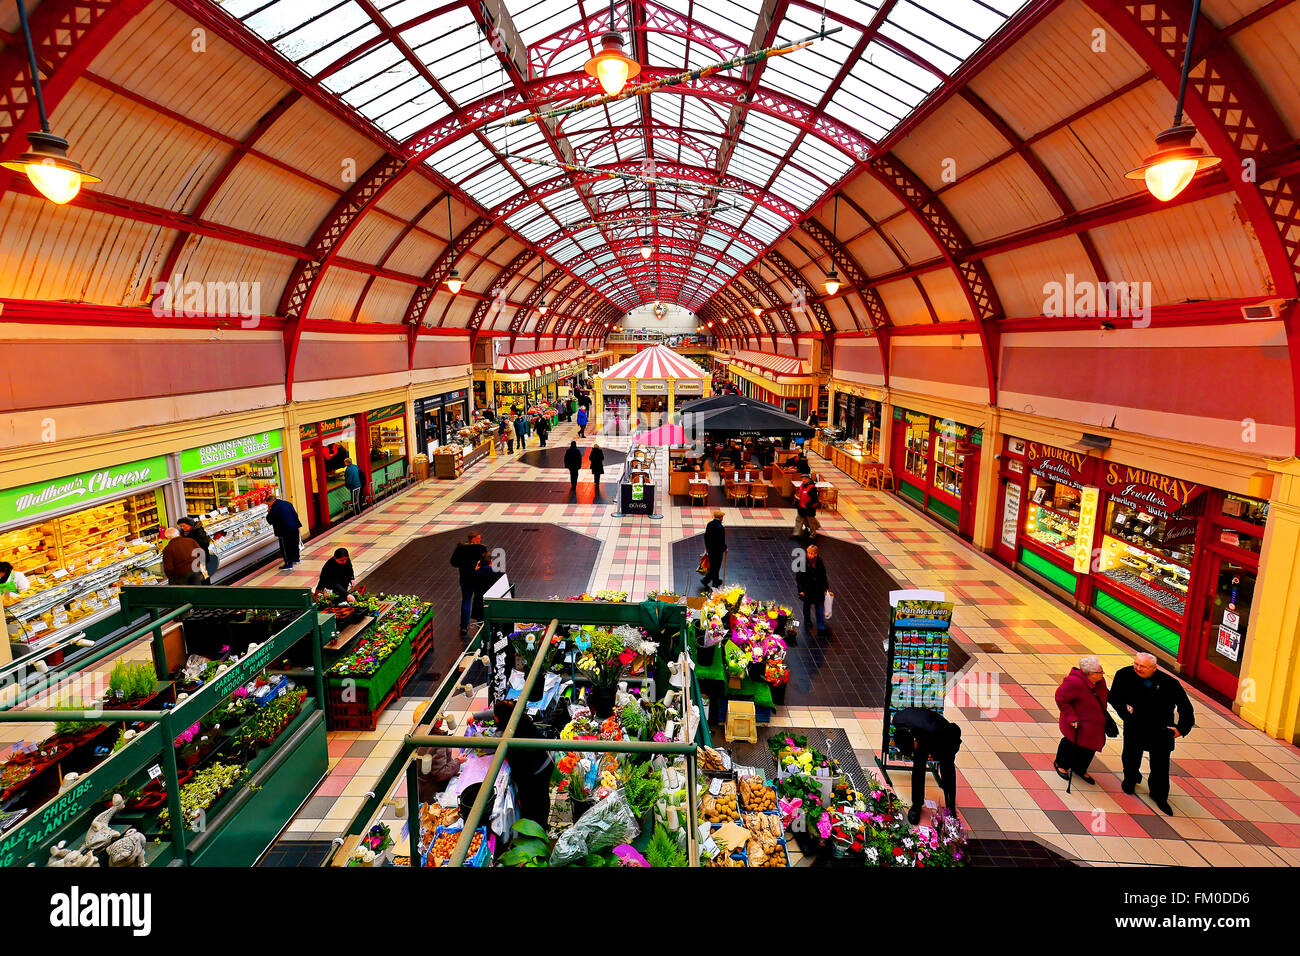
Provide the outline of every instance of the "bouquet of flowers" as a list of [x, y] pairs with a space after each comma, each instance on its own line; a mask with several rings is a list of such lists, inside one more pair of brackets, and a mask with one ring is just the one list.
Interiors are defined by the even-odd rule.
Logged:
[[622, 678], [628, 666], [637, 657], [637, 652], [627, 648], [622, 637], [613, 630], [598, 628], [590, 633], [590, 647], [577, 662], [577, 667], [596, 688], [607, 689], [615, 686]]
[[725, 667], [727, 675], [732, 678], [742, 678], [745, 674], [748, 667], [753, 660], [749, 650], [743, 649], [730, 640], [725, 643]]
[[562, 730], [560, 735], [561, 739], [570, 740], [592, 740], [599, 739], [601, 724], [588, 708], [579, 708], [574, 714], [573, 718]]
[[[539, 625], [519, 629], [510, 634], [509, 639], [515, 651], [517, 667], [526, 673], [531, 670], [545, 636], [545, 628]], [[543, 674], [552, 668], [563, 653], [565, 642], [558, 635], [552, 640], [542, 667]]]
[[381, 864], [387, 852], [394, 844], [389, 827], [382, 822], [374, 825], [366, 835], [361, 839], [347, 863], [348, 866], [375, 866]]

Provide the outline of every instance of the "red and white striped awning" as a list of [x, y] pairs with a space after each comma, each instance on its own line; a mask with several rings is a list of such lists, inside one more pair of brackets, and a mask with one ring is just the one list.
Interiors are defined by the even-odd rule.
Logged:
[[634, 378], [638, 380], [694, 379], [703, 380], [708, 374], [698, 365], [665, 346], [657, 345], [645, 349], [606, 370], [598, 377], [604, 380], [624, 380]]
[[582, 353], [574, 348], [566, 350], [554, 350], [512, 354], [504, 356], [500, 370], [506, 372], [529, 372], [570, 363], [580, 358]]
[[808, 374], [803, 361], [792, 357], [747, 351], [738, 351], [731, 361], [749, 366], [760, 372], [768, 372], [775, 376], [799, 376]]

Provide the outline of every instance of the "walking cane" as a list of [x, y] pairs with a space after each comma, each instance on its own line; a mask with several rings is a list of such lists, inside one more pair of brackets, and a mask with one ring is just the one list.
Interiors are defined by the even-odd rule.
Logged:
[[[1074, 773], [1072, 765], [1068, 770], [1067, 787], [1067, 794], [1071, 793], [1072, 783]], [[1079, 722], [1076, 722], [1075, 729], [1075, 736], [1074, 743], [1077, 752], [1078, 744], [1078, 738], [1080, 727]]]

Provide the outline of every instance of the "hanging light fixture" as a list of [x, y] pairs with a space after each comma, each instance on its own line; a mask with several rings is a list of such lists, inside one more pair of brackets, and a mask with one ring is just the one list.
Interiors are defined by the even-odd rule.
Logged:
[[[841, 285], [838, 275], [834, 265], [833, 253], [832, 252], [831, 266], [829, 271], [826, 276], [824, 283], [824, 287], [825, 291], [828, 296], [834, 296], [837, 292]], [[837, 242], [838, 200], [838, 192], [835, 197], [835, 201], [833, 223], [833, 239]]]
[[[543, 290], [539, 304], [539, 312], [541, 316], [545, 317], [549, 311], [549, 307], [546, 302], [545, 292], [543, 287]], [[544, 260], [540, 260], [541, 266], [541, 273], [540, 284], [544, 287], [545, 280], [544, 267]]]
[[613, 95], [621, 92], [628, 80], [640, 74], [641, 64], [625, 54], [622, 34], [615, 27], [615, 0], [611, 0], [609, 29], [601, 36], [601, 49], [585, 63], [585, 71], [598, 79], [602, 88], [607, 95]]
[[651, 244], [650, 237], [646, 236], [643, 240], [640, 249], [640, 253], [643, 260], [648, 260], [654, 252], [653, 247]]
[[[447, 289], [454, 295], [458, 294], [463, 286], [463, 282], [454, 263], [446, 279]], [[454, 257], [454, 235], [452, 223], [451, 193], [447, 193], [447, 206], [449, 229], [449, 246], [452, 246], [452, 252]]]
[[103, 180], [85, 171], [77, 162], [67, 157], [68, 141], [51, 132], [45, 109], [37, 62], [25, 8], [24, 0], [17, 0], [20, 25], [26, 46], [34, 93], [41, 129], [27, 134], [30, 149], [14, 160], [0, 164], [7, 169], [25, 173], [35, 188], [48, 199], [57, 204], [65, 204], [77, 196], [83, 182], [99, 183]]
[[1193, 125], [1183, 123], [1183, 111], [1196, 30], [1200, 9], [1200, 0], [1193, 1], [1177, 103], [1172, 126], [1156, 136], [1156, 151], [1148, 156], [1142, 165], [1126, 173], [1126, 178], [1132, 180], [1144, 180], [1148, 191], [1160, 201], [1168, 202], [1184, 191], [1198, 171], [1220, 165], [1221, 159], [1192, 144], [1196, 131]]

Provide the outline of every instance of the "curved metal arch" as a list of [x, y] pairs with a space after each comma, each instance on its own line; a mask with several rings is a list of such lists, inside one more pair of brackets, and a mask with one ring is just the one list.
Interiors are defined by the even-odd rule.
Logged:
[[537, 281], [519, 306], [517, 306], [509, 326], [512, 349], [524, 321], [547, 290], [553, 286], [557, 279], [567, 277], [567, 274], [557, 269]]
[[729, 308], [734, 314], [726, 316], [727, 321], [722, 324], [726, 327], [735, 322], [742, 332], [745, 339], [761, 341], [762, 330], [750, 312], [747, 303], [742, 295], [734, 287], [730, 287], [724, 294]]
[[816, 296], [816, 292], [797, 268], [776, 249], [770, 249], [766, 257], [785, 281], [802, 292], [808, 309], [816, 320], [828, 349], [832, 348], [832, 341], [836, 330], [823, 303]]
[[412, 368], [414, 354], [419, 334], [425, 326], [425, 316], [433, 299], [455, 263], [458, 255], [469, 251], [478, 240], [492, 228], [492, 223], [481, 216], [469, 223], [442, 251], [426, 273], [424, 284], [416, 289], [409, 302], [402, 321], [408, 328], [408, 361]]
[[[574, 148], [575, 154], [583, 165], [589, 165], [589, 157], [606, 147], [630, 140], [643, 142], [646, 128], [644, 124], [635, 126], [604, 127], [605, 133]], [[660, 125], [648, 127], [655, 138], [665, 140], [700, 154], [710, 163], [716, 162], [718, 148], [690, 132]], [[576, 135], [589, 134], [603, 127], [581, 129]]]
[[776, 291], [757, 270], [751, 266], [744, 269], [744, 278], [750, 282], [756, 292], [766, 297], [769, 302], [774, 304], [768, 308], [777, 313], [781, 319], [787, 333], [792, 335], [798, 331], [798, 326], [790, 310]]
[[[903, 269], [910, 265], [908, 260], [896, 243], [886, 230], [881, 229], [879, 223], [860, 205], [851, 197], [841, 192], [840, 197], [867, 225], [891, 253]], [[912, 282], [933, 323], [937, 324], [939, 319], [928, 292], [918, 276], [913, 276]]]
[[877, 290], [869, 285], [871, 278], [849, 251], [826, 227], [811, 215], [801, 225], [802, 229], [830, 256], [835, 267], [843, 276], [863, 303], [873, 330], [892, 325], [887, 308]]
[[[486, 124], [547, 102], [584, 97], [595, 92], [593, 80], [584, 72], [573, 72], [528, 82], [523, 91], [502, 97], [499, 93], [473, 102], [417, 132], [407, 139], [405, 145], [417, 159], [443, 148]], [[870, 139], [794, 98], [760, 87], [747, 104], [749, 108], [814, 134], [856, 161], [863, 162], [869, 158], [874, 145]], [[666, 88], [657, 92], [656, 96], [667, 94], [697, 97], [732, 106], [748, 91], [747, 83], [717, 75], [697, 80], [688, 86]], [[675, 75], [681, 71], [655, 67], [643, 67], [640, 76], [646, 81]]]
[[485, 318], [494, 306], [500, 311], [504, 311], [504, 296], [506, 285], [516, 277], [533, 259], [538, 254], [528, 247], [523, 247], [507, 265], [501, 268], [487, 287], [487, 296], [477, 302], [466, 326], [471, 336], [471, 351], [477, 341]]
[[558, 286], [553, 290], [553, 302], [546, 316], [542, 317], [535, 327], [534, 334], [539, 342], [542, 335], [557, 336], [562, 324], [573, 321], [572, 311], [583, 299], [579, 298], [570, 305], [570, 301], [575, 299], [577, 293], [591, 290], [586, 285], [570, 277], [570, 281], [566, 284]]
[[1000, 350], [1000, 334], [995, 321], [1003, 316], [1001, 303], [983, 262], [969, 260], [964, 256], [971, 246], [970, 241], [949, 210], [917, 177], [891, 154], [883, 154], [868, 165], [870, 173], [896, 197], [927, 232], [960, 282], [975, 321], [985, 362], [990, 405], [996, 405], [998, 390], [998, 366]]

